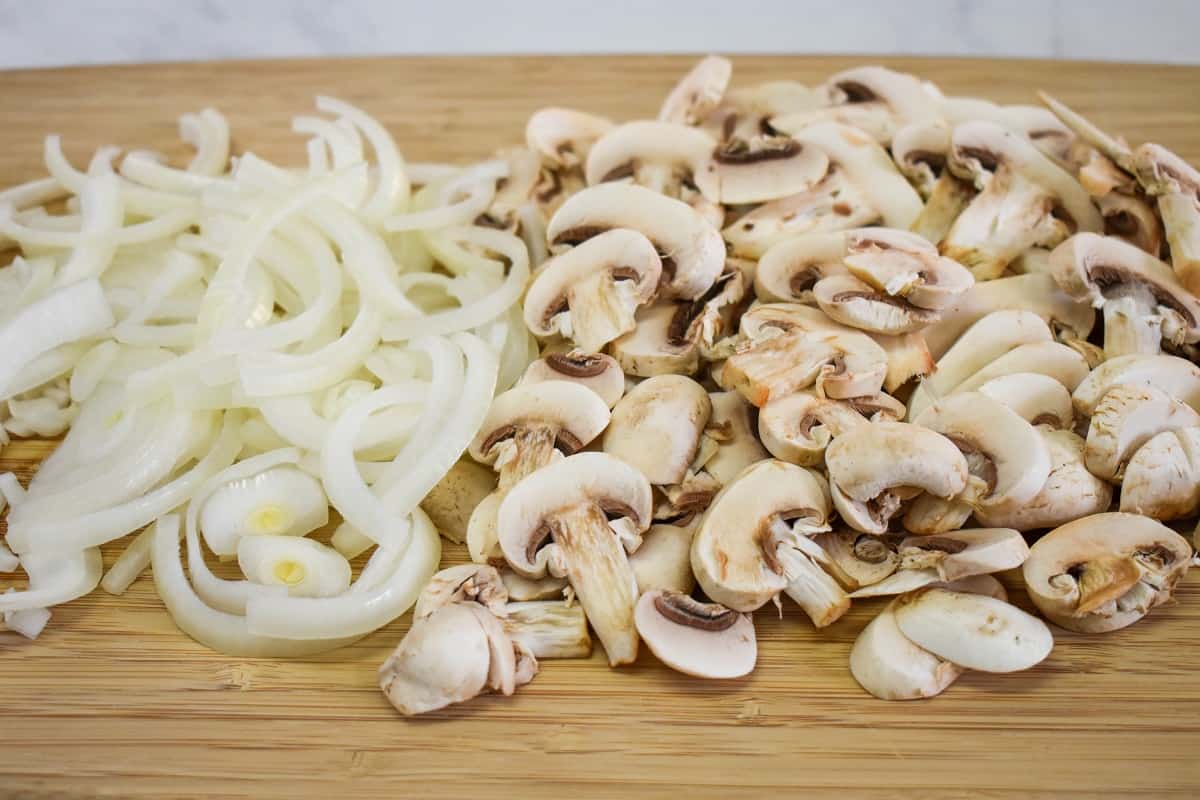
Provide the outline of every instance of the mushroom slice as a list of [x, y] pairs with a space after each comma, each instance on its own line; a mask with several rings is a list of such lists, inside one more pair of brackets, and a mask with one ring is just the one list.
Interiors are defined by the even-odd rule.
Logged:
[[833, 438], [855, 427], [869, 424], [869, 420], [849, 402], [824, 398], [814, 392], [806, 390], [771, 400], [759, 412], [758, 431], [764, 446], [776, 458], [802, 466], [820, 466], [823, 462], [826, 449]]
[[804, 145], [786, 136], [757, 136], [747, 139], [735, 138], [724, 141], [712, 152], [711, 163], [720, 202], [726, 204], [742, 204], [767, 202], [809, 190], [826, 175], [829, 164], [828, 156], [820, 148]]
[[1133, 170], [1146, 192], [1157, 199], [1157, 204], [1170, 248], [1173, 268], [1181, 283], [1193, 294], [1200, 293], [1200, 172], [1174, 153], [1158, 145], [1149, 143], [1138, 147], [1133, 156]]
[[[549, 573], [567, 577], [608, 655], [610, 666], [633, 662], [637, 655], [637, 637], [632, 618], [637, 589], [622, 539], [636, 546], [638, 535], [650, 525], [652, 500], [649, 483], [638, 470], [605, 453], [578, 453], [535, 472], [516, 485], [503, 500], [497, 518], [501, 551], [513, 570], [535, 579]], [[619, 518], [611, 524], [605, 514]]]
[[468, 522], [473, 511], [478, 505], [497, 486], [494, 472], [467, 459], [460, 459], [429, 492], [421, 502], [421, 506], [441, 535], [452, 542], [463, 543], [466, 539]]
[[642, 309], [636, 317], [636, 329], [609, 344], [609, 351], [626, 374], [641, 377], [669, 374], [691, 375], [699, 370], [700, 356], [698, 344], [689, 335], [689, 313], [693, 304], [677, 302], [656, 304]]
[[828, 563], [823, 565], [845, 590], [851, 592], [884, 581], [899, 568], [900, 560], [893, 543], [884, 538], [849, 530], [815, 534], [811, 539], [828, 555]]
[[732, 75], [732, 64], [728, 59], [718, 56], [707, 56], [696, 64], [676, 85], [668, 95], [660, 109], [658, 119], [667, 122], [688, 125], [698, 125], [720, 104]]
[[[564, 579], [549, 575], [539, 579], [531, 579], [517, 573], [505, 565], [498, 567], [499, 574], [511, 601], [530, 601], [553, 600], [562, 598], [568, 584]], [[498, 550], [498, 541], [496, 541], [497, 554], [496, 559], [503, 565], [503, 557]], [[494, 521], [495, 512], [491, 514]]]
[[1037, 106], [1021, 105], [1002, 106], [992, 102], [975, 98], [949, 97], [943, 102], [941, 110], [947, 122], [956, 126], [966, 122], [982, 120], [999, 125], [1028, 139], [1046, 156], [1060, 162], [1066, 161], [1068, 154], [1075, 139], [1071, 128], [1065, 125], [1051, 112]]
[[1070, 430], [1052, 430], [1039, 426], [1036, 431], [1043, 440], [1050, 457], [1050, 473], [1038, 494], [1022, 505], [987, 509], [982, 508], [975, 510], [975, 517], [980, 524], [995, 527], [1010, 527], [1025, 531], [1056, 526], [1079, 517], [1106, 511], [1112, 502], [1113, 490], [1108, 483], [1092, 474], [1085, 466], [1084, 455], [1085, 444], [1083, 439]]
[[568, 168], [583, 164], [593, 143], [613, 128], [613, 123], [606, 118], [584, 112], [563, 108], [546, 108], [535, 112], [528, 120], [525, 132], [527, 146], [540, 154], [545, 161], [557, 167]]
[[957, 126], [952, 135], [950, 168], [962, 177], [973, 177], [981, 190], [955, 221], [941, 244], [943, 254], [964, 264], [980, 281], [998, 277], [1015, 257], [1028, 248], [1055, 246], [1076, 231], [1103, 231], [1103, 220], [1088, 196], [1075, 180], [1036, 149], [1028, 139], [989, 122], [973, 121]]
[[746, 612], [756, 610], [784, 590], [800, 605], [819, 627], [833, 622], [847, 610], [850, 602], [836, 582], [811, 558], [827, 559], [807, 536], [828, 530], [829, 500], [822, 480], [806, 469], [775, 460], [765, 460], [749, 467], [719, 493], [703, 517], [692, 543], [691, 561], [698, 583], [708, 597], [734, 610]]
[[771, 457], [755, 435], [756, 425], [754, 418], [755, 410], [737, 391], [709, 393], [712, 411], [704, 436], [717, 444], [716, 449], [704, 463], [703, 468], [722, 486], [728, 484], [744, 469], [754, 463]]
[[1073, 399], [1076, 411], [1085, 416], [1091, 416], [1101, 400], [1113, 386], [1120, 384], [1148, 384], [1200, 411], [1200, 367], [1182, 358], [1166, 355], [1132, 354], [1109, 359], [1090, 372], [1073, 390]]
[[973, 182], [958, 177], [948, 169], [944, 169], [930, 189], [921, 213], [910, 227], [911, 231], [932, 242], [939, 242], [943, 240], [957, 219], [977, 194]]
[[592, 645], [584, 612], [580, 605], [557, 600], [556, 601], [510, 602], [505, 606], [500, 622], [504, 631], [518, 648], [523, 649], [538, 659], [585, 658], [590, 655]]
[[1055, 249], [1051, 257], [1054, 277], [1068, 294], [1103, 308], [1104, 318], [1105, 353], [1108, 358], [1135, 353], [1158, 353], [1164, 336], [1176, 346], [1200, 340], [1200, 302], [1181, 286], [1169, 266], [1134, 246], [1115, 238], [1083, 233], [1072, 237]]
[[1083, 517], [1060, 526], [1037, 541], [1022, 569], [1030, 598], [1047, 619], [1069, 630], [1085, 633], [1098, 633], [1116, 630], [1135, 623], [1155, 607], [1169, 601], [1177, 584], [1192, 562], [1192, 551], [1186, 539], [1160, 523], [1145, 516], [1116, 512]]
[[527, 327], [536, 335], [542, 338], [558, 334], [573, 340], [586, 352], [593, 352], [635, 327], [634, 314], [637, 308], [649, 302], [657, 289], [662, 271], [662, 264], [653, 244], [638, 231], [616, 228], [599, 234], [547, 261], [528, 287], [524, 302], [524, 319]]
[[390, 703], [404, 715], [416, 715], [468, 700], [482, 693], [487, 685], [491, 660], [489, 639], [483, 625], [465, 603], [453, 603], [440, 608], [430, 616], [415, 620], [405, 637], [379, 670], [380, 686]]
[[1074, 424], [1074, 415], [1071, 394], [1062, 383], [1052, 377], [1036, 373], [1015, 373], [991, 379], [979, 386], [978, 392], [1008, 407], [1032, 425], [1046, 425], [1058, 429], [1072, 429]]
[[1126, 464], [1142, 446], [1158, 433], [1200, 426], [1200, 415], [1190, 407], [1151, 385], [1119, 384], [1110, 389], [1095, 408], [1088, 427], [1086, 443], [1086, 465], [1093, 474], [1115, 483], [1121, 483]]
[[614, 407], [611, 420], [602, 440], [604, 451], [639, 469], [649, 482], [656, 485], [677, 484], [682, 481], [696, 454], [702, 432], [711, 413], [711, 402], [705, 389], [689, 378], [677, 375], [661, 375], [647, 379], [636, 386]]
[[819, 307], [834, 320], [843, 324], [869, 332], [890, 335], [897, 335], [914, 331], [924, 327], [939, 318], [937, 312], [917, 307], [903, 298], [881, 291], [851, 275], [833, 275], [818, 282], [814, 288], [813, 295]]
[[1050, 376], [1072, 391], [1088, 376], [1089, 364], [1079, 350], [1056, 342], [1036, 342], [1018, 346], [986, 366], [957, 386], [953, 393], [974, 391], [980, 386], [997, 377], [1013, 374], [1030, 372]]
[[669, 524], [655, 524], [644, 534], [642, 544], [629, 557], [640, 593], [645, 593], [653, 590], [690, 594], [695, 585], [690, 563], [690, 549], [695, 527]]
[[917, 77], [878, 66], [862, 66], [843, 71], [833, 76], [818, 90], [829, 104], [826, 108], [777, 116], [770, 120], [772, 128], [788, 132], [797, 132], [819, 121], [835, 121], [868, 132], [878, 142], [885, 145], [890, 143], [898, 127], [914, 122], [932, 120], [939, 116], [937, 100], [924, 87]]
[[922, 490], [946, 500], [956, 497], [966, 486], [968, 475], [967, 461], [956, 445], [948, 438], [927, 428], [901, 422], [877, 421], [865, 426], [854, 427], [832, 441], [825, 452], [833, 503], [847, 524], [863, 533], [885, 534], [890, 519], [898, 510], [904, 494], [911, 490]]
[[602, 399], [584, 386], [563, 381], [517, 386], [499, 395], [494, 399], [483, 424], [471, 444], [469, 452], [477, 461], [494, 465], [500, 475], [499, 484], [502, 491], [510, 488], [527, 475], [551, 462], [557, 449], [565, 454], [574, 453], [597, 437], [609, 423], [610, 412]]
[[759, 259], [754, 281], [756, 297], [763, 302], [803, 302], [811, 300], [814, 286], [825, 277], [848, 273], [842, 262], [845, 249], [845, 236], [841, 232], [804, 234], [785, 239], [770, 247]]
[[721, 201], [716, 165], [710, 159], [718, 144], [704, 131], [678, 123], [654, 121], [634, 121], [617, 126], [596, 141], [588, 154], [585, 173], [589, 186], [630, 177], [638, 184], [658, 192], [676, 195], [682, 182], [691, 182], [706, 200], [713, 202]]
[[635, 616], [638, 632], [649, 648], [664, 664], [682, 673], [704, 678], [725, 679], [744, 676], [753, 670], [757, 655], [755, 631], [750, 615], [736, 612], [718, 604], [700, 602], [683, 593], [654, 590], [644, 593], [638, 602]]
[[1200, 426], [1171, 431], [1165, 431], [1154, 436], [1137, 450], [1126, 467], [1120, 502], [1120, 510], [1141, 514], [1161, 520], [1170, 520], [1188, 517], [1200, 510]]
[[1152, 256], [1162, 252], [1164, 242], [1162, 224], [1155, 210], [1142, 196], [1125, 194], [1113, 191], [1096, 200], [1104, 219], [1104, 234], [1118, 238]]
[[976, 283], [962, 295], [950, 309], [944, 310], [940, 321], [926, 328], [923, 332], [932, 356], [940, 359], [969, 327], [986, 315], [998, 310], [1015, 309], [1031, 311], [1043, 319], [1060, 338], [1083, 341], [1087, 339], [1094, 325], [1096, 313], [1089, 303], [1073, 299], [1064, 292], [1049, 274], [1025, 274]]
[[626, 228], [640, 232], [653, 243], [662, 258], [662, 288], [668, 296], [694, 300], [704, 294], [722, 272], [725, 262], [725, 246], [720, 234], [702, 215], [684, 203], [640, 186], [621, 183], [603, 183], [583, 190], [568, 198], [547, 224], [547, 238], [552, 246], [575, 245], [613, 228]]
[[890, 295], [901, 298], [917, 308], [939, 311], [953, 304], [958, 297], [973, 285], [974, 280], [969, 271], [952, 260], [938, 256], [936, 248], [922, 237], [912, 233], [881, 228], [864, 228], [848, 232], [845, 236], [846, 246], [845, 265], [853, 276]]
[[947, 532], [928, 536], [909, 536], [899, 543], [900, 570], [932, 570], [940, 581], [952, 581], [977, 575], [997, 573], [1021, 566], [1028, 556], [1029, 548], [1019, 530], [1008, 528], [982, 528]]
[[961, 667], [989, 672], [1011, 672], [1031, 668], [1045, 659], [1053, 649], [1053, 636], [1043, 621], [1016, 607], [991, 597], [927, 587], [897, 598], [893, 611], [899, 631], [914, 644]]
[[746, 213], [721, 232], [735, 256], [757, 259], [773, 246], [794, 236], [835, 232], [873, 224], [881, 220], [881, 211], [874, 203], [866, 188], [857, 184], [844, 167], [831, 164], [824, 177], [808, 190], [766, 203]]
[[974, 508], [990, 508], [1021, 505], [1034, 497], [1045, 483], [1050, 471], [1049, 454], [1042, 439], [1031, 425], [1006, 406], [977, 392], [965, 392], [952, 395], [932, 405], [913, 421], [949, 438], [964, 453], [972, 479], [965, 493], [956, 499]]
[[503, 556], [499, 548], [498, 533], [496, 519], [500, 504], [506, 492], [497, 490], [490, 493], [477, 504], [468, 521], [466, 540], [469, 556], [475, 563], [503, 563]]
[[541, 358], [530, 363], [521, 380], [521, 386], [551, 381], [564, 381], [581, 384], [595, 392], [610, 409], [621, 399], [625, 389], [625, 378], [620, 365], [610, 356], [573, 350], [566, 353], [548, 353]]
[[940, 694], [962, 674], [962, 669], [949, 661], [940, 658], [910, 641], [901, 631], [896, 622], [893, 601], [863, 629], [855, 641], [850, 654], [850, 672], [862, 688], [877, 698], [885, 700], [906, 700], [928, 698]]
[[474, 602], [482, 606], [495, 615], [503, 615], [508, 599], [507, 590], [498, 571], [493, 566], [470, 563], [459, 565], [442, 570], [435, 574], [421, 591], [413, 610], [414, 621], [428, 617], [443, 607], [455, 603]]
[[[883, 385], [886, 392], [894, 392], [913, 379], [925, 379], [935, 372], [935, 364], [922, 332], [914, 332], [893, 337], [873, 333], [872, 338], [886, 353], [888, 366]], [[904, 417], [904, 411], [902, 406], [900, 416]]]
[[781, 114], [819, 108], [825, 101], [814, 89], [794, 81], [770, 81], [746, 87], [731, 89], [726, 92], [720, 104], [712, 111], [702, 125], [713, 135], [725, 140], [736, 138], [746, 138], [764, 133], [774, 133], [768, 121]]
[[892, 156], [901, 173], [905, 175], [923, 197], [928, 200], [933, 193], [939, 177], [943, 173], [950, 147], [950, 129], [945, 123], [940, 121], [909, 123], [896, 130], [891, 143]]

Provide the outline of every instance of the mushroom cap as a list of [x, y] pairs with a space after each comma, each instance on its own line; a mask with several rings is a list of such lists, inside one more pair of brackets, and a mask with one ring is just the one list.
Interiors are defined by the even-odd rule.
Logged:
[[502, 560], [498, 539], [497, 514], [505, 493], [497, 489], [485, 496], [476, 506], [469, 517], [467, 529], [466, 542], [470, 558], [477, 563], [493, 563]]
[[677, 168], [684, 168], [704, 198], [712, 202], [721, 201], [716, 165], [710, 159], [718, 143], [701, 129], [678, 123], [655, 121], [634, 121], [614, 127], [595, 142], [588, 155], [585, 172], [587, 183], [591, 186], [626, 177], [632, 172], [636, 181], [638, 169], [644, 165]]
[[1019, 345], [984, 367], [954, 388], [955, 393], [972, 391], [997, 377], [1013, 374], [1031, 372], [1052, 377], [1072, 391], [1088, 376], [1089, 365], [1085, 358], [1078, 350], [1054, 341]]
[[700, 124], [721, 102], [732, 75], [732, 63], [726, 58], [710, 55], [699, 61], [673, 88], [664, 101], [658, 115], [659, 120], [688, 125]]
[[854, 427], [832, 441], [825, 452], [830, 482], [851, 499], [863, 503], [869, 502], [886, 490], [898, 487], [914, 487], [944, 499], [953, 498], [965, 488], [968, 473], [967, 462], [957, 446], [947, 437], [923, 426], [893, 421], [877, 421], [864, 426]]
[[803, 234], [785, 239], [770, 247], [759, 259], [754, 281], [756, 297], [763, 302], [788, 302], [808, 299], [816, 283], [824, 277], [848, 272], [842, 262], [845, 248], [845, 237], [841, 232]]
[[472, 457], [483, 463], [494, 463], [500, 453], [496, 445], [514, 434], [520, 428], [527, 426], [550, 426], [556, 431], [555, 446], [568, 455], [580, 449], [598, 436], [608, 425], [610, 414], [607, 406], [599, 396], [585, 386], [564, 381], [553, 381], [538, 385], [519, 385], [495, 397], [480, 429], [471, 443], [469, 451]]
[[685, 594], [655, 590], [645, 592], [638, 601], [635, 613], [636, 626], [643, 640], [651, 650], [664, 664], [682, 673], [704, 678], [725, 679], [744, 676], [753, 670], [757, 655], [755, 631], [751, 617], [716, 604], [698, 602]]
[[1097, 476], [1113, 482], [1120, 482], [1124, 474], [1126, 464], [1142, 446], [1158, 433], [1200, 426], [1200, 415], [1190, 407], [1151, 385], [1119, 384], [1110, 389], [1095, 408], [1088, 427], [1085, 454], [1087, 469]]
[[950, 305], [975, 283], [969, 270], [953, 260], [939, 256], [935, 247], [923, 237], [913, 233], [882, 228], [864, 228], [847, 232], [844, 264], [851, 274], [878, 290], [903, 299], [917, 308], [939, 311]]
[[1089, 300], [1095, 306], [1104, 305], [1106, 292], [1117, 284], [1141, 284], [1152, 294], [1156, 303], [1179, 314], [1186, 326], [1185, 341], [1197, 341], [1200, 337], [1200, 301], [1183, 287], [1170, 266], [1137, 247], [1117, 238], [1084, 232], [1077, 234], [1055, 248], [1051, 256], [1053, 275], [1063, 289], [1074, 297]]
[[894, 600], [862, 630], [852, 647], [849, 662], [851, 674], [863, 689], [879, 699], [890, 700], [903, 700], [927, 698], [940, 694], [962, 674], [961, 668], [932, 654], [913, 643], [900, 630], [894, 618]]
[[627, 228], [638, 231], [649, 239], [663, 258], [662, 287], [669, 296], [690, 299], [698, 298], [708, 290], [724, 269], [726, 249], [720, 234], [703, 216], [685, 203], [640, 186], [622, 183], [603, 183], [583, 190], [568, 198], [549, 221], [545, 232], [551, 245], [576, 244], [612, 228]]
[[520, 381], [520, 386], [551, 381], [563, 381], [581, 384], [595, 392], [611, 409], [624, 394], [625, 386], [625, 377], [620, 365], [609, 355], [573, 351], [566, 353], [549, 353], [530, 363]]
[[977, 528], [946, 532], [930, 536], [910, 536], [901, 541], [898, 547], [902, 569], [916, 570], [933, 569], [940, 581], [952, 581], [984, 574], [998, 573], [1021, 566], [1028, 557], [1029, 549], [1020, 531], [1009, 528]]
[[719, 445], [702, 467], [722, 486], [730, 482], [744, 469], [754, 463], [771, 457], [755, 435], [755, 409], [736, 391], [709, 393], [712, 411], [705, 434]]
[[1049, 454], [1041, 438], [1033, 427], [1008, 407], [977, 392], [964, 392], [951, 395], [933, 404], [913, 421], [950, 438], [965, 454], [973, 475], [986, 483], [986, 491], [972, 500], [979, 508], [1022, 504], [1033, 498], [1045, 483], [1050, 471]]
[[379, 669], [380, 687], [391, 704], [404, 715], [415, 715], [467, 700], [483, 692], [487, 683], [491, 661], [489, 639], [480, 621], [465, 603], [453, 603], [442, 607], [429, 617], [416, 619], [402, 641]]
[[650, 485], [640, 471], [615, 457], [604, 453], [584, 452], [562, 459], [532, 473], [516, 484], [502, 500], [497, 516], [500, 548], [505, 558], [513, 569], [531, 579], [545, 576], [548, 565], [545, 557], [536, 550], [546, 534], [545, 522], [561, 510], [587, 504], [597, 505], [608, 515], [627, 520], [633, 534], [645, 531], [651, 522], [652, 500]]
[[891, 147], [892, 156], [898, 168], [923, 195], [929, 196], [938, 175], [944, 170], [950, 145], [950, 128], [941, 120], [909, 123], [897, 129], [892, 138]]
[[[649, 301], [657, 289], [662, 271], [662, 264], [653, 244], [639, 232], [626, 229], [614, 229], [599, 234], [548, 260], [536, 274], [526, 292], [523, 309], [525, 325], [537, 336], [546, 337], [562, 332], [576, 341], [584, 351], [596, 351], [616, 337], [633, 329], [635, 309]], [[562, 322], [564, 311], [571, 315], [565, 331]]]
[[828, 276], [817, 283], [813, 291], [813, 296], [821, 310], [837, 322], [872, 333], [895, 335], [911, 332], [922, 328], [937, 319], [937, 312], [920, 308], [899, 297], [886, 293], [850, 274]]
[[420, 505], [443, 537], [457, 543], [464, 543], [469, 519], [476, 506], [496, 487], [496, 475], [492, 470], [464, 457], [454, 464], [446, 474], [427, 494]]
[[441, 570], [432, 576], [418, 597], [413, 612], [414, 620], [430, 616], [441, 608], [452, 603], [475, 602], [497, 615], [502, 615], [509, 596], [499, 573], [494, 566], [469, 562]]
[[692, 541], [691, 561], [698, 583], [708, 597], [734, 610], [748, 612], [759, 608], [788, 585], [788, 579], [775, 551], [781, 545], [777, 522], [797, 519], [801, 528], [815, 532], [827, 529], [829, 501], [823, 481], [809, 470], [777, 460], [764, 460], [748, 467], [719, 493], [708, 508]]
[[641, 470], [652, 485], [677, 484], [682, 481], [697, 451], [701, 435], [711, 413], [711, 402], [705, 389], [692, 379], [678, 375], [660, 375], [646, 379], [630, 390], [614, 408], [602, 441], [604, 451]]
[[823, 565], [846, 591], [855, 591], [865, 586], [877, 584], [890, 576], [899, 568], [900, 560], [891, 541], [886, 538], [847, 529], [817, 534], [812, 537], [814, 543], [822, 549], [828, 558], [828, 563]]
[[541, 155], [544, 160], [559, 166], [570, 166], [581, 163], [586, 159], [588, 150], [595, 141], [614, 127], [612, 122], [606, 118], [576, 110], [552, 107], [539, 110], [530, 116], [525, 131], [527, 146]]
[[[1128, 626], [1144, 616], [1150, 608], [1168, 599], [1175, 584], [1187, 570], [1193, 554], [1187, 540], [1161, 523], [1141, 515], [1117, 512], [1109, 512], [1076, 519], [1053, 530], [1035, 542], [1022, 570], [1030, 598], [1046, 618], [1069, 630], [1081, 632], [1107, 632]], [[1155, 582], [1163, 587], [1151, 603], [1122, 608], [1119, 599], [1139, 582], [1145, 564], [1137, 561], [1144, 558], [1155, 566]], [[1080, 610], [1081, 584], [1088, 583], [1086, 605]], [[1104, 604], [1091, 609], [1096, 602], [1110, 599], [1118, 601], [1115, 607], [1105, 609]]]
[[1142, 514], [1162, 521], [1190, 517], [1200, 509], [1200, 426], [1162, 432], [1152, 437], [1136, 451], [1126, 467], [1120, 502], [1120, 511]]
[[665, 374], [694, 374], [700, 367], [700, 354], [697, 342], [688, 335], [690, 303], [662, 302], [643, 308], [636, 314], [636, 329], [612, 341], [608, 349], [625, 373], [639, 377], [649, 377]]
[[1087, 469], [1084, 462], [1084, 440], [1071, 430], [1052, 430], [1040, 425], [1035, 429], [1044, 442], [1050, 457], [1050, 473], [1044, 485], [1033, 498], [1022, 505], [975, 509], [975, 518], [980, 524], [995, 527], [1010, 527], [1025, 531], [1056, 526], [1080, 517], [1105, 511], [1110, 507], [1113, 494], [1112, 487]]
[[[1164, 240], [1163, 224], [1155, 208], [1140, 195], [1129, 195], [1116, 191], [1110, 191], [1096, 200], [1105, 221], [1105, 235], [1113, 236], [1152, 255], [1162, 252]], [[1081, 180], [1083, 180], [1083, 170], [1081, 169]]]
[[1131, 354], [1108, 359], [1093, 370], [1073, 389], [1073, 399], [1076, 411], [1085, 416], [1091, 416], [1101, 400], [1113, 386], [1126, 383], [1149, 384], [1200, 411], [1200, 367], [1182, 358], [1168, 355]]
[[1032, 425], [1048, 425], [1057, 429], [1072, 429], [1074, 422], [1074, 415], [1071, 394], [1062, 383], [1052, 377], [1036, 373], [1015, 373], [992, 378], [978, 387], [978, 392], [1007, 406]]
[[1053, 636], [1043, 621], [1006, 602], [987, 596], [927, 587], [897, 598], [893, 611], [899, 631], [916, 645], [961, 667], [989, 672], [1011, 672], [1027, 669], [1043, 661], [1053, 648]]
[[849, 402], [825, 398], [810, 390], [805, 390], [771, 400], [759, 412], [758, 429], [763, 445], [776, 458], [802, 466], [819, 466], [823, 461], [826, 448], [833, 438], [854, 427], [869, 424], [868, 419]]
[[642, 544], [629, 557], [629, 562], [634, 572], [639, 590], [644, 593], [654, 590], [689, 594], [695, 586], [695, 579], [690, 567], [690, 552], [694, 526], [683, 526], [668, 524], [654, 524], [644, 534]]
[[810, 189], [825, 176], [830, 162], [824, 151], [816, 147], [806, 146], [789, 137], [777, 136], [757, 136], [749, 139], [731, 139], [717, 146], [711, 153], [710, 168], [714, 176], [719, 202], [726, 204], [762, 203], [793, 195]]
[[1152, 196], [1159, 196], [1169, 194], [1189, 194], [1195, 197], [1200, 197], [1200, 173], [1185, 160], [1166, 148], [1154, 143], [1144, 143], [1133, 152], [1133, 171], [1146, 192]]
[[1022, 105], [999, 105], [992, 102], [975, 98], [949, 97], [942, 102], [942, 112], [948, 124], [955, 126], [968, 122], [980, 120], [993, 123], [1025, 137], [1046, 156], [1061, 162], [1066, 161], [1074, 136], [1072, 130], [1061, 122], [1052, 112], [1036, 106]]

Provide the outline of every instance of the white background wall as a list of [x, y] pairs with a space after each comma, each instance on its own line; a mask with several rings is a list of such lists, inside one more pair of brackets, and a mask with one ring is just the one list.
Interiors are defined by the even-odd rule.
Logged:
[[764, 52], [860, 53], [1006, 56], [1200, 63], [1200, 0], [761, 0], [587, 0], [255, 0], [0, 0], [0, 68], [89, 63], [267, 57], [429, 53]]

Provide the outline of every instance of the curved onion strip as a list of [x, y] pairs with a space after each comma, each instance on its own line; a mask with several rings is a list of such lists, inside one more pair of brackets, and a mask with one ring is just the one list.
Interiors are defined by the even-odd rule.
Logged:
[[312, 598], [283, 596], [251, 598], [246, 607], [246, 624], [251, 632], [284, 638], [302, 640], [326, 639], [336, 635], [361, 636], [376, 630], [401, 616], [414, 604], [419, 593], [437, 569], [441, 553], [441, 539], [429, 518], [418, 508], [414, 508], [408, 526], [411, 532], [411, 541], [387, 578], [364, 592], [349, 591], [336, 597]]
[[61, 521], [33, 521], [23, 526], [9, 526], [8, 543], [18, 554], [35, 548], [62, 551], [75, 550], [99, 545], [114, 540], [142, 527], [185, 502], [205, 479], [233, 463], [242, 445], [235, 434], [241, 422], [241, 411], [227, 411], [219, 436], [209, 452], [188, 471], [145, 495], [113, 507]]
[[353, 126], [349, 130], [344, 126], [322, 117], [308, 116], [293, 117], [291, 128], [293, 132], [317, 137], [332, 155], [334, 169], [343, 169], [363, 160], [362, 143]]
[[17, 211], [36, 206], [40, 206], [60, 199], [70, 194], [69, 190], [53, 177], [47, 177], [11, 187], [7, 189], [0, 190], [0, 205], [11, 204]]
[[141, 185], [154, 189], [177, 193], [197, 195], [214, 184], [229, 180], [221, 177], [172, 168], [162, 163], [152, 154], [142, 151], [135, 151], [127, 154], [120, 164], [119, 171], [122, 176]]
[[195, 114], [189, 113], [182, 115], [179, 121], [180, 137], [196, 149], [196, 153], [187, 168], [188, 172], [201, 175], [216, 176], [224, 172], [228, 164], [230, 155], [230, 131], [228, 123], [223, 114], [212, 108], [206, 108]]
[[118, 179], [112, 172], [89, 177], [79, 195], [81, 209], [80, 238], [67, 262], [63, 266], [56, 280], [56, 286], [67, 286], [83, 279], [99, 277], [110, 264], [117, 249], [112, 237], [123, 225], [124, 211]]
[[179, 629], [201, 644], [230, 656], [245, 657], [295, 657], [328, 651], [354, 642], [362, 636], [348, 636], [300, 642], [255, 634], [248, 631], [246, 618], [216, 610], [208, 606], [197, 596], [185, 575], [179, 549], [180, 522], [177, 515], [167, 515], [158, 520], [153, 537], [152, 572], [157, 591]]
[[[176, 209], [142, 222], [128, 225], [113, 232], [109, 238], [110, 243], [124, 246], [163, 239], [183, 231], [196, 223], [196, 211], [188, 209]], [[79, 246], [85, 235], [78, 230], [66, 231], [36, 228], [18, 223], [13, 216], [12, 206], [0, 203], [0, 232], [28, 247], [57, 248], [69, 248]]]
[[[503, 160], [484, 163], [468, 169], [459, 175], [448, 181], [435, 192], [438, 200], [437, 206], [390, 217], [383, 220], [383, 229], [392, 232], [470, 225], [481, 214], [485, 212], [496, 195], [496, 181], [508, 176], [509, 169]], [[456, 202], [452, 202], [453, 198], [461, 194], [465, 195]], [[435, 187], [428, 187], [420, 193], [423, 195]]]
[[101, 579], [99, 586], [111, 595], [122, 595], [128, 588], [150, 565], [153, 542], [153, 527], [147, 527], [131, 540]]
[[92, 547], [75, 552], [52, 554], [45, 553], [27, 554], [21, 557], [22, 565], [29, 578], [29, 588], [0, 594], [0, 612], [42, 608], [68, 602], [91, 592], [99, 583], [103, 567], [99, 548]]
[[270, 352], [264, 353], [251, 352], [238, 355], [237, 364], [243, 390], [249, 397], [259, 397], [308, 393], [329, 387], [350, 376], [378, 342], [382, 318], [375, 311], [363, 308], [340, 339], [316, 351], [300, 355]]
[[[121, 186], [122, 198], [129, 213], [148, 217], [165, 216], [168, 212], [184, 210], [194, 219], [197, 204], [195, 199], [187, 196], [144, 188], [122, 181]], [[45, 164], [52, 177], [69, 190], [77, 194], [81, 192], [88, 176], [73, 167], [62, 152], [60, 136], [55, 135], [46, 136], [43, 151]], [[102, 150], [98, 155], [107, 156], [106, 152]]]
[[439, 183], [454, 177], [463, 171], [463, 167], [444, 163], [426, 162], [412, 162], [407, 164], [407, 172], [413, 185], [418, 186], [425, 186], [435, 183]]
[[33, 390], [44, 385], [70, 371], [90, 348], [86, 342], [75, 342], [57, 347], [42, 354], [30, 361], [10, 382], [7, 389], [0, 393], [0, 402], [9, 400], [14, 396]]
[[362, 208], [363, 214], [369, 218], [378, 219], [408, 204], [410, 187], [403, 160], [390, 133], [373, 117], [346, 102], [327, 96], [318, 96], [316, 103], [319, 110], [340, 115], [361, 130], [374, 151], [378, 172], [375, 192]]

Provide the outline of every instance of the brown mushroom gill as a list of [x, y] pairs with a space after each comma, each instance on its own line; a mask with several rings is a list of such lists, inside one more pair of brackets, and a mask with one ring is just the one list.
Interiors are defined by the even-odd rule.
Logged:
[[713, 152], [713, 160], [720, 164], [741, 165], [774, 160], [785, 160], [801, 152], [802, 144], [788, 137], [772, 136], [760, 142], [752, 143], [743, 139], [731, 139], [720, 146]]
[[496, 429], [484, 441], [480, 448], [485, 454], [502, 441], [514, 439], [523, 452], [547, 451], [556, 448], [569, 455], [581, 449], [583, 445], [578, 438], [565, 429], [530, 421], [524, 424], [513, 423]]
[[739, 614], [719, 604], [703, 603], [687, 595], [673, 592], [667, 592], [655, 598], [654, 603], [657, 610], [665, 618], [677, 624], [701, 630], [714, 632], [726, 630], [737, 622]]
[[1133, 283], [1145, 286], [1157, 304], [1168, 308], [1185, 318], [1191, 328], [1200, 323], [1177, 299], [1154, 283], [1143, 281], [1136, 275], [1120, 267], [1103, 264], [1088, 264], [1087, 269], [1088, 278], [1097, 285], [1102, 292], [1112, 288]]
[[951, 434], [945, 434], [963, 454], [967, 461], [968, 470], [971, 475], [984, 481], [987, 488], [987, 494], [991, 494], [995, 490], [998, 479], [997, 467], [991, 457], [964, 439]]
[[580, 353], [574, 354], [553, 353], [545, 356], [546, 365], [556, 372], [574, 378], [587, 378], [597, 376], [605, 372], [605, 361], [597, 355]]

